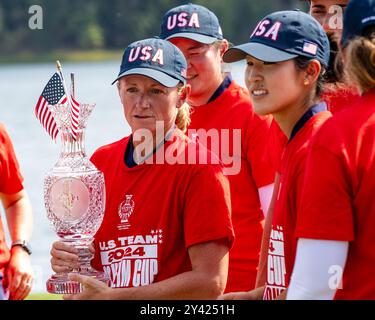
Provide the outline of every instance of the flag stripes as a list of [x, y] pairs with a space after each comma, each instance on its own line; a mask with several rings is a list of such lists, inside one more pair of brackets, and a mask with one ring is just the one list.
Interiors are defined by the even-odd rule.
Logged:
[[[35, 108], [35, 115], [36, 117], [44, 128], [51, 137], [55, 141], [59, 132], [57, 125], [51, 111], [50, 112], [48, 101], [41, 95], [39, 99]], [[64, 104], [67, 101], [66, 96], [63, 96], [61, 100], [58, 103]]]
[[[48, 82], [39, 98], [35, 108], [35, 115], [43, 127], [51, 137], [55, 141], [59, 131], [56, 122], [51, 112], [50, 107], [57, 104], [65, 104], [68, 102], [68, 98], [64, 89], [64, 86], [60, 77], [58, 73], [55, 73]], [[71, 126], [70, 131], [72, 136], [75, 141], [77, 137], [78, 125], [79, 117], [80, 105], [72, 96], [71, 98], [70, 120]]]

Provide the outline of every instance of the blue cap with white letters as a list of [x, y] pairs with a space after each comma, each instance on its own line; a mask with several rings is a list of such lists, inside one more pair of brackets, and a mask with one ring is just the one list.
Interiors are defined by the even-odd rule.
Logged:
[[217, 16], [210, 10], [202, 6], [189, 3], [189, 4], [176, 7], [171, 9], [164, 15], [162, 23], [160, 37], [167, 40], [179, 37], [191, 39], [204, 44], [210, 44], [218, 40], [223, 40], [223, 34]]
[[242, 60], [249, 55], [259, 60], [267, 62], [279, 62], [292, 59], [298, 56], [302, 56], [320, 61], [324, 66], [328, 66], [330, 53], [330, 47], [328, 38], [322, 27], [314, 18], [307, 14], [298, 10], [290, 10], [288, 11], [280, 11], [267, 15], [264, 19], [260, 21], [250, 37], [249, 42], [229, 49], [224, 55], [223, 60], [228, 63]]
[[156, 38], [151, 38], [131, 43], [125, 50], [122, 60], [119, 73], [113, 84], [121, 78], [127, 75], [143, 75], [153, 79], [167, 87], [175, 87], [179, 82], [186, 83], [186, 78], [187, 62], [182, 52], [174, 45], [168, 41]]

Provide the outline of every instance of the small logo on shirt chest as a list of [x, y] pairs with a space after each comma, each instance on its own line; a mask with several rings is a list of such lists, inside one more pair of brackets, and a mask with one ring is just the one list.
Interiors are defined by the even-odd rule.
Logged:
[[120, 218], [120, 222], [122, 222], [116, 227], [120, 230], [124, 230], [129, 229], [131, 225], [129, 221], [130, 216], [132, 215], [135, 207], [135, 203], [133, 199], [132, 200], [133, 195], [126, 195], [124, 201], [119, 205], [118, 210], [118, 214]]

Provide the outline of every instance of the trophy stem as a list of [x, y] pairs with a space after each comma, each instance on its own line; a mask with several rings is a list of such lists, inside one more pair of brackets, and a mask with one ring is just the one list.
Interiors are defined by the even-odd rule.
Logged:
[[77, 282], [71, 281], [68, 276], [69, 273], [75, 273], [92, 277], [109, 285], [110, 284], [110, 280], [105, 273], [97, 271], [91, 267], [91, 261], [93, 257], [93, 254], [90, 249], [91, 243], [91, 239], [83, 240], [70, 240], [62, 239], [62, 241], [74, 247], [78, 250], [78, 254], [80, 267], [75, 269], [68, 273], [57, 273], [51, 276], [47, 283], [47, 290], [49, 293], [64, 294], [73, 294], [82, 292], [83, 289], [81, 284]]
[[61, 238], [62, 242], [66, 243], [67, 244], [76, 248], [78, 252], [78, 260], [80, 267], [78, 270], [73, 270], [76, 271], [80, 271], [87, 270], [91, 269], [91, 259], [92, 261], [94, 255], [91, 251], [90, 249], [92, 238], [88, 239], [80, 240], [69, 240], [65, 238]]
[[89, 276], [94, 278], [105, 283], [105, 284], [110, 285], [110, 280], [108, 276], [104, 273], [96, 270], [91, 267], [91, 261], [94, 255], [90, 249], [92, 239], [91, 237], [87, 239], [71, 239], [61, 238], [62, 242], [74, 247], [77, 249], [79, 259], [78, 259], [80, 267], [69, 272], [59, 273], [53, 274], [47, 282], [47, 290], [49, 293], [64, 294], [73, 294], [82, 292], [83, 289], [81, 284], [77, 282], [71, 281], [68, 276], [69, 273], [77, 273], [81, 275]]

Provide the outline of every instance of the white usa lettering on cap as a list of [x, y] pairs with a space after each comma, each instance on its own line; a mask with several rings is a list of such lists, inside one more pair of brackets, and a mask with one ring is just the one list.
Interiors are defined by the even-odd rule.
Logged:
[[253, 32], [250, 37], [251, 39], [254, 35], [257, 36], [262, 36], [266, 38], [270, 38], [275, 41], [277, 40], [279, 31], [282, 25], [280, 22], [275, 22], [267, 31], [267, 27], [271, 22], [267, 19], [263, 20], [258, 24]]
[[163, 49], [159, 48], [154, 54], [154, 50], [155, 49], [150, 46], [145, 46], [143, 47], [139, 46], [141, 47], [132, 48], [129, 54], [128, 62], [133, 62], [139, 59], [143, 61], [147, 61], [150, 60], [153, 62], [157, 62], [161, 65], [164, 65]]
[[197, 12], [193, 13], [189, 19], [189, 14], [185, 12], [182, 12], [178, 14], [174, 14], [168, 17], [167, 22], [167, 29], [170, 30], [174, 29], [176, 26], [180, 28], [185, 26], [192, 27], [200, 28], [199, 17]]

